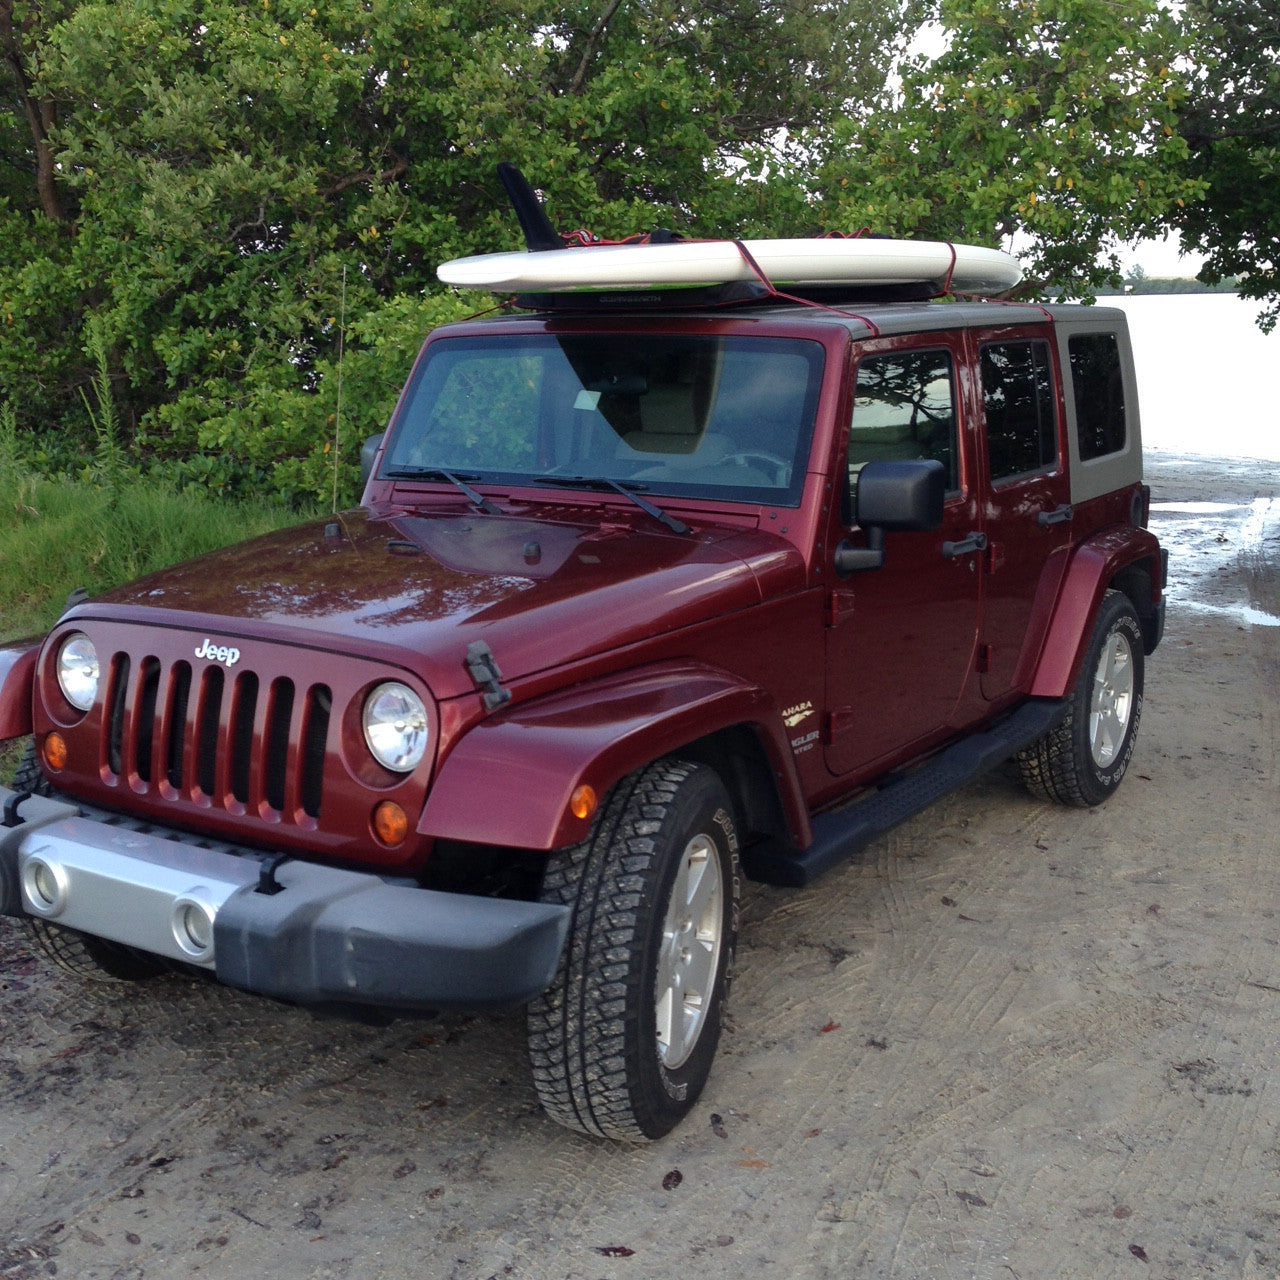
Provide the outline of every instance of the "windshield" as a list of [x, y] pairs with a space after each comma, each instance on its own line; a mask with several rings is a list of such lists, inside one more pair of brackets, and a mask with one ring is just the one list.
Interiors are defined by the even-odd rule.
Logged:
[[396, 419], [379, 475], [388, 479], [449, 471], [474, 484], [585, 479], [621, 481], [631, 488], [676, 496], [711, 497], [774, 505], [798, 506], [822, 373], [823, 349], [817, 342], [794, 339], [618, 334], [562, 336], [508, 334], [503, 336], [446, 338], [432, 345], [417, 369]]

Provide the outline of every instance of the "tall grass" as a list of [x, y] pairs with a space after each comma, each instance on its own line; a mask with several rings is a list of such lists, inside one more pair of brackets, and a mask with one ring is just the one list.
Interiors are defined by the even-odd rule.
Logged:
[[102, 384], [95, 385], [99, 446], [92, 465], [78, 478], [53, 478], [34, 473], [21, 457], [12, 407], [0, 403], [0, 636], [13, 637], [43, 632], [62, 614], [69, 592], [80, 586], [92, 595], [142, 574], [304, 518], [300, 513], [269, 502], [228, 502], [180, 492], [161, 481], [139, 475], [117, 444], [104, 371]]

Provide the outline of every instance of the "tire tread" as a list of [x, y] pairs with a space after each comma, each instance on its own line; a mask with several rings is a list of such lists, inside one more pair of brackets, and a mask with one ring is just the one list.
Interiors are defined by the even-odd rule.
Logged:
[[[1088, 808], [1102, 802], [1119, 781], [1104, 789], [1092, 775], [1092, 763], [1078, 722], [1081, 715], [1088, 715], [1088, 700], [1091, 690], [1093, 659], [1103, 640], [1125, 618], [1131, 618], [1136, 637], [1140, 637], [1140, 628], [1131, 603], [1122, 592], [1110, 588], [1104, 596], [1086, 660], [1076, 688], [1069, 699], [1067, 713], [1057, 726], [1015, 756], [1023, 784], [1035, 797], [1074, 807]], [[1133, 650], [1133, 658], [1137, 668], [1137, 681], [1127, 738], [1122, 776], [1138, 730], [1142, 707], [1142, 653], [1140, 647]]]
[[678, 790], [701, 767], [677, 760], [661, 760], [628, 777], [609, 794], [590, 838], [550, 857], [541, 899], [573, 908], [570, 933], [555, 981], [527, 1010], [528, 1044], [534, 1082], [544, 1109], [561, 1125], [592, 1135], [640, 1143], [660, 1135], [646, 1131], [630, 1089], [633, 1072], [626, 1043], [624, 1014], [644, 997], [632, 958], [643, 909], [652, 893], [659, 852], [656, 838], [676, 801]]

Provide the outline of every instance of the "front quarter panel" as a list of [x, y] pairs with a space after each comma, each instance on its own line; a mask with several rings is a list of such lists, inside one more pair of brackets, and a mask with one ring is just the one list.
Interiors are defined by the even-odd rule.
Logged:
[[575, 789], [590, 785], [600, 798], [625, 774], [723, 728], [746, 724], [755, 732], [779, 781], [789, 826], [804, 844], [810, 836], [793, 759], [777, 707], [762, 689], [704, 664], [671, 661], [571, 689], [491, 717], [472, 729], [445, 759], [419, 822], [419, 834], [463, 842], [546, 850], [574, 844], [587, 836], [592, 820], [573, 817], [569, 807]]

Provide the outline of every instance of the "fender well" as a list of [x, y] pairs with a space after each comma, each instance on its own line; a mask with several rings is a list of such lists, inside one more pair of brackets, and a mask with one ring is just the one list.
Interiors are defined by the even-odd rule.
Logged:
[[1146, 629], [1158, 608], [1161, 578], [1158, 571], [1153, 575], [1151, 565], [1160, 565], [1160, 548], [1156, 537], [1145, 529], [1124, 526], [1108, 530], [1079, 545], [1066, 572], [1030, 691], [1031, 696], [1057, 698], [1065, 696], [1074, 686], [1102, 596], [1112, 586], [1128, 594]]
[[0, 650], [0, 742], [32, 733], [32, 708], [34, 675], [40, 642], [39, 638], [12, 642]]
[[773, 770], [790, 836], [807, 844], [810, 833], [793, 760], [776, 707], [761, 689], [737, 677], [701, 663], [669, 662], [591, 682], [514, 707], [484, 721], [468, 732], [443, 762], [419, 821], [418, 833], [446, 840], [529, 849], [552, 849], [575, 843], [587, 835], [592, 820], [575, 818], [569, 811], [570, 798], [580, 785], [590, 785], [601, 798], [623, 776], [656, 759], [690, 746], [695, 758], [714, 758], [710, 744], [720, 736], [752, 735]]

